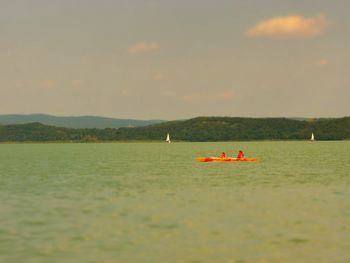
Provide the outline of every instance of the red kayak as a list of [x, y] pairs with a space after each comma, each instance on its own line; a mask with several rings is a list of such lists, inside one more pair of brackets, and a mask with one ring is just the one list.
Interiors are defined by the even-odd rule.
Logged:
[[198, 157], [195, 159], [199, 162], [254, 162], [258, 159], [254, 158], [241, 158], [227, 157], [221, 158], [223, 157]]

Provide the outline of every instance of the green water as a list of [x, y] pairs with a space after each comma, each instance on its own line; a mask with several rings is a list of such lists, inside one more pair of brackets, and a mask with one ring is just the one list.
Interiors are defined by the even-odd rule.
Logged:
[[[99, 262], [103, 263], [122, 262], [178, 262], [193, 263], [208, 262], [255, 263], [278, 262], [350, 262], [350, 141], [337, 142], [252, 142], [202, 143], [112, 143], [90, 144], [0, 144], [0, 262], [75, 262]], [[230, 155], [235, 154], [242, 148], [247, 156], [259, 158], [258, 163], [196, 163], [194, 157], [217, 155], [223, 151]]]

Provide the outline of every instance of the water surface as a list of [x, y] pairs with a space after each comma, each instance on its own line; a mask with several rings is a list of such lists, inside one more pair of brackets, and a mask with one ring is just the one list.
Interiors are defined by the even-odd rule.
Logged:
[[[276, 262], [350, 262], [350, 141], [337, 142], [252, 142], [198, 143], [118, 143], [72, 144], [0, 144], [0, 262], [105, 262], [182, 262], [186, 263], [213, 262], [257, 263]], [[239, 149], [244, 149], [246, 155], [260, 159], [257, 163], [196, 163], [194, 157], [219, 155], [223, 150], [229, 155], [236, 155]]]

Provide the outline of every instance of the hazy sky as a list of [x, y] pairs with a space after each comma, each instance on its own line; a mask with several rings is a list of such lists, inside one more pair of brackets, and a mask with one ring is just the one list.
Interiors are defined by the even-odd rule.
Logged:
[[153, 0], [0, 0], [0, 114], [21, 113], [45, 113], [57, 115], [95, 115], [122, 118], [153, 119], [180, 119], [198, 116], [295, 117], [338, 117], [350, 115], [350, 29], [350, 0]]

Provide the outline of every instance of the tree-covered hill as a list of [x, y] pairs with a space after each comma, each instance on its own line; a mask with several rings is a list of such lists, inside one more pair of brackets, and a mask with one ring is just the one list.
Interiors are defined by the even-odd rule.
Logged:
[[101, 129], [75, 129], [49, 126], [38, 123], [11, 125], [0, 125], [0, 141], [4, 142], [9, 141], [75, 141], [79, 142], [86, 141], [104, 141], [139, 140], [164, 140], [167, 133], [170, 133], [173, 141], [203, 141], [258, 140], [304, 140], [309, 139], [312, 132], [315, 134], [316, 140], [350, 140], [350, 117], [334, 119], [328, 119], [296, 120], [284, 118], [243, 118], [221, 117], [199, 117], [193, 119], [167, 122], [140, 127], [115, 129], [111, 128]]
[[167, 131], [172, 135], [173, 139], [189, 141], [218, 141], [241, 140], [300, 140], [309, 139], [313, 131], [317, 140], [339, 140], [350, 139], [350, 117], [335, 119], [315, 119], [302, 121], [284, 118], [243, 118], [221, 117], [200, 117], [188, 120], [168, 122], [130, 129], [120, 128], [121, 135], [126, 139], [151, 139], [155, 140], [165, 137]]

